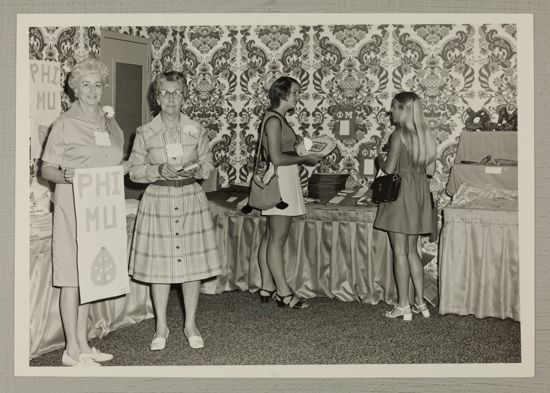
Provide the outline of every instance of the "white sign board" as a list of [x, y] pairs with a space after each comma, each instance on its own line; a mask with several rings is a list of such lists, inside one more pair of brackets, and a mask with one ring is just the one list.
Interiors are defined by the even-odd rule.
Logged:
[[127, 266], [127, 240], [123, 172], [122, 166], [100, 168], [76, 169], [73, 184], [73, 190], [75, 202], [79, 286], [81, 303], [87, 303], [95, 300], [118, 296], [129, 292], [129, 282]]
[[61, 113], [61, 100], [60, 65], [58, 62], [50, 61], [30, 60], [30, 97], [29, 101], [31, 121], [31, 158], [39, 158], [41, 153], [42, 145], [47, 134], [48, 129], [52, 123]]
[[52, 192], [47, 182], [36, 175], [37, 165], [36, 161], [41, 157], [43, 148], [52, 122], [61, 114], [61, 70], [60, 63], [55, 61], [29, 60], [30, 89], [29, 93], [30, 135], [30, 166], [34, 169], [31, 170], [30, 191], [30, 210], [31, 214], [47, 214], [50, 210], [50, 196]]

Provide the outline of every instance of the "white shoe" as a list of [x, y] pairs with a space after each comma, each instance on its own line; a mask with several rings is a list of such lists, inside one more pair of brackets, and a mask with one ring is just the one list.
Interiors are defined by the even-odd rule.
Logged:
[[157, 337], [152, 340], [150, 347], [151, 351], [160, 351], [165, 349], [166, 342], [169, 334], [169, 330], [167, 328], [167, 332], [166, 337]]
[[424, 303], [420, 305], [418, 305], [415, 303], [412, 307], [412, 312], [417, 314], [420, 313], [426, 318], [430, 317], [430, 311], [429, 311], [427, 306], [426, 303]]
[[101, 362], [108, 361], [113, 359], [113, 355], [112, 354], [104, 353], [100, 351], [94, 347], [92, 347], [92, 353], [83, 353], [82, 355], [91, 359], [96, 362]]
[[400, 307], [396, 305], [395, 304], [393, 308], [391, 311], [387, 311], [385, 314], [386, 317], [391, 318], [397, 318], [402, 316], [404, 321], [411, 321], [412, 319], [412, 315], [411, 308], [410, 306]]
[[79, 355], [79, 359], [78, 361], [69, 356], [67, 352], [65, 350], [63, 353], [62, 359], [62, 363], [64, 366], [79, 367], [93, 367], [102, 366], [101, 364], [97, 363], [89, 357], [83, 355], [86, 355], [82, 353]]
[[188, 335], [186, 330], [184, 327], [184, 333], [186, 337], [191, 348], [195, 349], [199, 349], [204, 347], [204, 342], [203, 338], [199, 335], [191, 336]]

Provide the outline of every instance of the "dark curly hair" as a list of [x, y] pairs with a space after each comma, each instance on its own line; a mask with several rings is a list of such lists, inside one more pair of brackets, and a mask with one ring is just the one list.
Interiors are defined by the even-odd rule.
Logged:
[[282, 76], [275, 80], [272, 84], [269, 90], [268, 95], [270, 102], [270, 108], [272, 109], [278, 107], [280, 104], [281, 99], [286, 99], [290, 93], [291, 87], [293, 83], [300, 86], [300, 83], [295, 79], [291, 77], [286, 76]]

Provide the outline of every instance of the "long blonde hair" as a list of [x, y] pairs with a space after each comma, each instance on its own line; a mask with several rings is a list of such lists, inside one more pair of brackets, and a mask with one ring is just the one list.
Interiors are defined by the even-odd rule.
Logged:
[[407, 149], [411, 154], [413, 164], [425, 166], [436, 160], [436, 146], [435, 139], [425, 120], [422, 104], [419, 96], [413, 92], [400, 92], [392, 99], [392, 109], [397, 108], [401, 110], [403, 115], [400, 119], [396, 119], [397, 126], [402, 130], [401, 137]]

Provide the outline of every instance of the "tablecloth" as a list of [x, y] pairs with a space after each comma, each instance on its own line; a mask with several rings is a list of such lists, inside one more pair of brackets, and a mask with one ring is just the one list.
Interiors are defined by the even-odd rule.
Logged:
[[444, 208], [443, 213], [443, 225], [439, 249], [440, 261], [440, 285], [439, 314], [451, 313], [462, 315], [472, 314], [480, 318], [487, 317], [510, 318], [520, 321], [519, 292], [519, 258], [518, 211], [506, 211], [452, 208]]
[[[321, 296], [347, 301], [357, 301], [374, 304], [382, 301], [393, 305], [397, 299], [392, 266], [392, 254], [387, 234], [372, 227], [376, 212], [376, 206], [353, 207], [315, 204], [306, 204], [307, 216], [293, 218], [288, 239], [285, 248], [285, 266], [289, 285], [300, 296], [306, 298]], [[265, 219], [256, 212], [245, 216], [236, 206], [240, 196], [227, 203], [228, 194], [218, 193], [218, 199], [210, 194], [209, 198], [223, 267], [223, 274], [202, 284], [201, 293], [216, 294], [230, 290], [245, 290], [256, 291], [261, 285], [257, 256], [260, 237], [265, 227]], [[59, 289], [51, 286], [51, 215], [40, 218], [33, 218], [31, 226], [30, 253], [30, 358], [65, 345], [59, 312]], [[153, 317], [149, 286], [131, 281], [129, 295], [91, 305], [89, 337], [102, 337], [112, 330]], [[128, 238], [130, 241], [135, 215], [130, 213], [127, 217]]]
[[503, 131], [493, 132], [477, 132], [463, 131], [460, 135], [455, 161], [458, 164], [463, 160], [479, 162], [488, 155], [491, 155], [493, 159], [501, 159], [518, 160], [517, 143], [518, 132]]
[[[322, 296], [345, 301], [359, 301], [372, 304], [382, 301], [392, 304], [398, 299], [393, 275], [391, 249], [387, 234], [372, 227], [376, 212], [376, 207], [355, 207], [307, 204], [307, 216], [293, 218], [284, 252], [286, 274], [290, 287], [300, 296], [307, 298]], [[256, 290], [262, 285], [258, 265], [257, 252], [261, 236], [265, 228], [265, 218], [256, 213], [248, 215], [219, 203], [211, 203], [214, 222], [217, 229], [218, 243], [223, 262], [224, 274], [215, 280], [204, 283], [203, 288], [204, 293], [219, 293], [229, 290]]]
[[[29, 324], [30, 332], [30, 340], [29, 355], [31, 359], [44, 353], [64, 346], [64, 338], [59, 309], [59, 297], [60, 289], [52, 286], [51, 240], [52, 228], [52, 214], [31, 217], [30, 254], [30, 319]], [[89, 320], [88, 338], [103, 337], [111, 331], [140, 321], [153, 316], [153, 310], [148, 287], [130, 280], [130, 292], [127, 296], [123, 296], [91, 304]], [[127, 227], [128, 239], [130, 239], [135, 219], [135, 215], [127, 215]]]
[[488, 183], [496, 187], [511, 190], [518, 190], [518, 166], [488, 166], [473, 164], [457, 164], [452, 166], [446, 190], [448, 194], [452, 196], [459, 188], [461, 184], [466, 183], [478, 187], [482, 187]]

